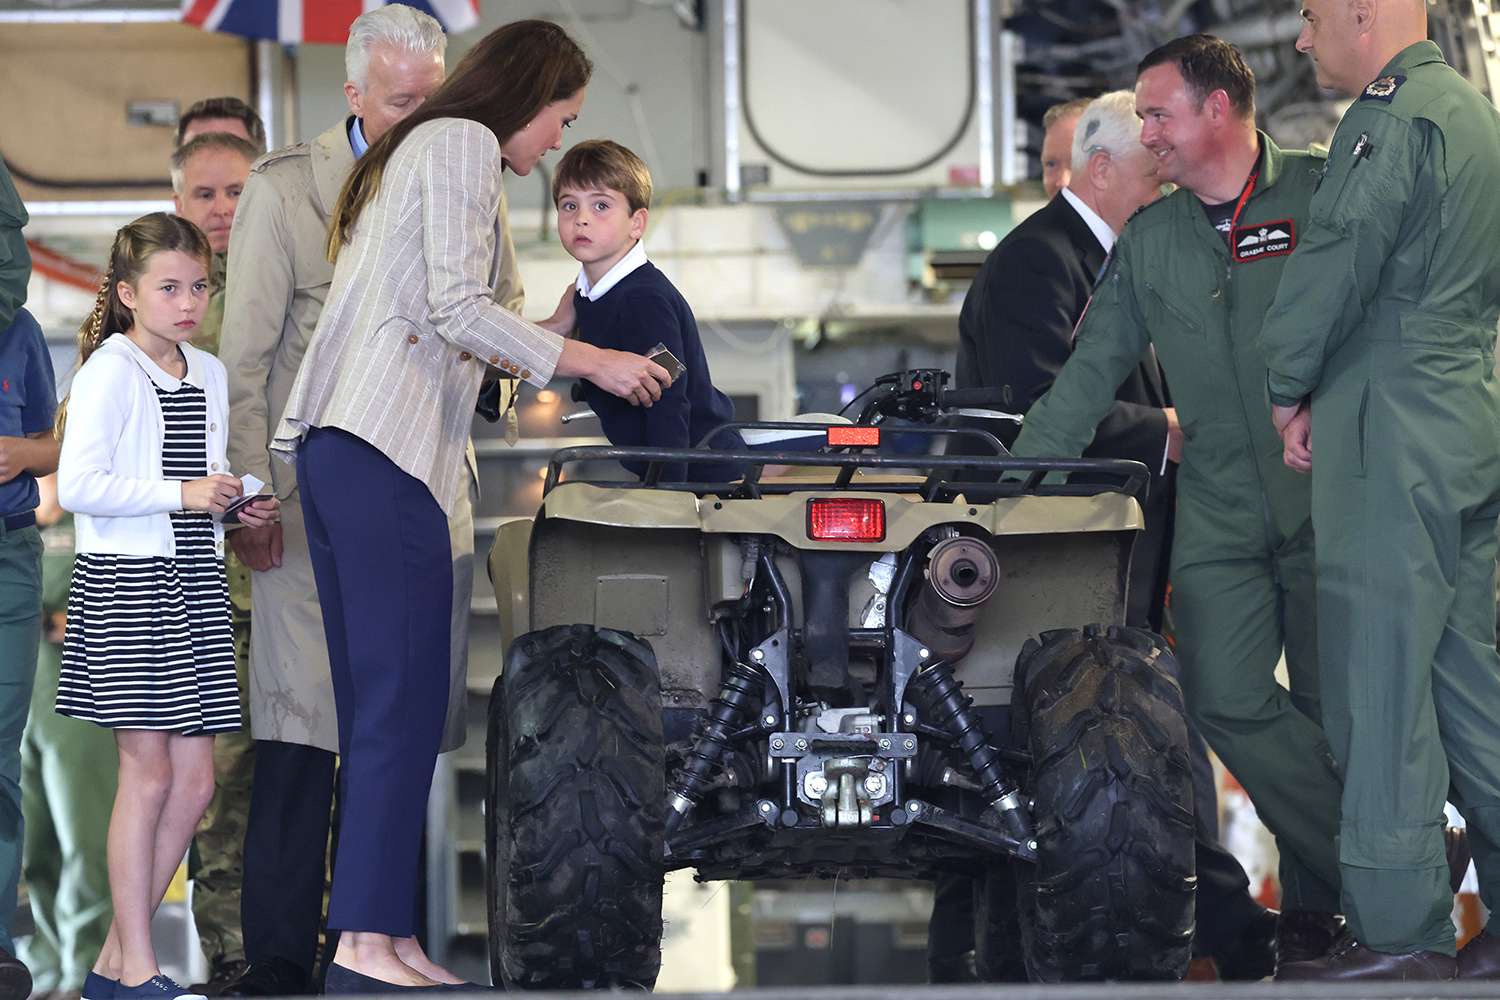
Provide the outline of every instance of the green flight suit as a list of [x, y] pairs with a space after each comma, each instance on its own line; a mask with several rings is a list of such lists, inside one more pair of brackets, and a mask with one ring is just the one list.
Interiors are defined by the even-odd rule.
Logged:
[[18, 955], [32, 973], [34, 992], [78, 990], [102, 948], [112, 916], [106, 852], [107, 831], [116, 788], [118, 761], [113, 731], [57, 714], [54, 710], [62, 654], [61, 630], [47, 627], [66, 612], [74, 554], [73, 515], [65, 515], [58, 523], [42, 529], [42, 590], [43, 632], [29, 718], [22, 744], [22, 806], [25, 819], [22, 866], [36, 931], [18, 943]]
[[[243, 730], [216, 736], [214, 748], [216, 780], [214, 797], [202, 817], [194, 839], [191, 874], [194, 881], [192, 901], [195, 922], [205, 955], [215, 967], [244, 959], [240, 912], [241, 887], [243, 880], [243, 848], [248, 819], [254, 759], [254, 744], [250, 731], [248, 665], [251, 628], [251, 572], [226, 543], [225, 564], [230, 597]], [[226, 254], [214, 254], [209, 283], [214, 290], [193, 344], [217, 355], [223, 319]]]
[[1445, 795], [1466, 815], [1484, 901], [1493, 910], [1500, 902], [1500, 663], [1495, 650], [1493, 583], [1500, 495], [1500, 406], [1492, 363], [1500, 305], [1500, 114], [1444, 62], [1437, 45], [1424, 41], [1404, 49], [1350, 107], [1337, 130], [1308, 224], [1262, 332], [1271, 400], [1286, 405], [1311, 397], [1313, 451], [1313, 516], [1317, 534], [1319, 634], [1326, 729], [1345, 778], [1339, 848], [1346, 913], [1360, 942], [1376, 951], [1433, 950], [1453, 954], [1455, 943], [1443, 839]]
[[22, 231], [29, 218], [4, 162], [0, 160], [0, 331], [8, 329], [26, 299], [31, 269], [31, 260]]
[[[1086, 448], [1124, 379], [1153, 345], [1171, 388], [1186, 440], [1179, 476], [1170, 579], [1181, 677], [1190, 714], [1204, 737], [1247, 791], [1280, 848], [1284, 908], [1335, 913], [1339, 899], [1335, 846], [1340, 786], [1319, 720], [1309, 483], [1285, 467], [1264, 391], [1265, 371], [1253, 338], [1275, 294], [1293, 234], [1301, 232], [1322, 160], [1309, 153], [1281, 151], [1265, 134], [1256, 188], [1241, 212], [1234, 242], [1252, 256], [1232, 264], [1226, 238], [1211, 225], [1197, 196], [1182, 189], [1138, 211], [1121, 233], [1076, 334], [1075, 349], [1048, 393], [1029, 410], [1013, 451], [1020, 456], [1076, 457]], [[1283, 649], [1289, 666], [1290, 692], [1273, 677]]]

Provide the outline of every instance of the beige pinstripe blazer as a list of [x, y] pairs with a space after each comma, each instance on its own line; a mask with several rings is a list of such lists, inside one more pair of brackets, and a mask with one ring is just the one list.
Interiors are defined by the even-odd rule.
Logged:
[[408, 135], [387, 163], [378, 195], [364, 208], [350, 242], [339, 254], [327, 300], [308, 346], [271, 445], [272, 453], [289, 462], [309, 427], [337, 427], [370, 442], [404, 471], [425, 483], [445, 512], [451, 515], [460, 490], [467, 487], [462, 464], [478, 386], [488, 362], [540, 387], [550, 380], [562, 350], [563, 339], [514, 315], [492, 300], [502, 263], [499, 209], [502, 188], [500, 143], [485, 126], [465, 119], [445, 118], [423, 123]]

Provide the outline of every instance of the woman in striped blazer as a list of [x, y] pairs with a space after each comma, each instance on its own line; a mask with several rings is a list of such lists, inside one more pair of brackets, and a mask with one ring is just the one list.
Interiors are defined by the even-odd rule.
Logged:
[[446, 516], [464, 485], [464, 446], [481, 377], [489, 367], [542, 387], [555, 375], [579, 376], [639, 405], [650, 405], [671, 382], [667, 372], [644, 357], [568, 340], [573, 318], [567, 304], [543, 325], [529, 323], [493, 302], [493, 283], [502, 263], [499, 213], [504, 169], [526, 176], [548, 150], [560, 149], [563, 129], [578, 115], [592, 66], [575, 42], [551, 21], [522, 21], [503, 26], [482, 40], [424, 105], [376, 142], [352, 171], [333, 214], [329, 256], [337, 261], [328, 297], [271, 447], [281, 458], [296, 461], [335, 688], [341, 751], [342, 821], [327, 924], [343, 932], [326, 981], [326, 992], [388, 992], [434, 985], [398, 959], [392, 940], [414, 934], [418, 845], [447, 703], [451, 570]]

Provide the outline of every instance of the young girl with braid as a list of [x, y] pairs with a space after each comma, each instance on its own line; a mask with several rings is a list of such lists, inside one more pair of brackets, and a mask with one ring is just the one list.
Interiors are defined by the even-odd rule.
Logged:
[[[135, 220], [117, 233], [95, 308], [79, 334], [80, 365], [57, 425], [62, 440], [58, 479], [59, 500], [75, 517], [77, 555], [69, 599], [57, 709], [62, 714], [114, 729], [119, 753], [119, 785], [108, 832], [108, 864], [115, 923], [82, 991], [87, 1000], [180, 1000], [194, 996], [160, 972], [150, 937], [150, 921], [214, 791], [213, 735], [241, 727], [220, 517], [242, 491], [242, 483], [228, 472], [225, 455], [227, 402], [225, 369], [217, 359], [189, 344], [208, 305], [210, 245], [193, 223], [157, 212]], [[236, 516], [248, 525], [265, 526], [277, 519], [276, 500], [270, 496], [244, 506]]]

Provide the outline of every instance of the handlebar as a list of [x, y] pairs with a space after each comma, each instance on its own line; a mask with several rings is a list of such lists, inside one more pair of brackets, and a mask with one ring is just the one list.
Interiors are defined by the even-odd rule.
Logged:
[[1004, 399], [1004, 391], [997, 387], [965, 388], [948, 388], [949, 373], [939, 369], [916, 369], [880, 376], [869, 391], [870, 397], [862, 409], [856, 423], [861, 424], [877, 423], [886, 418], [896, 417], [920, 423], [937, 423], [947, 413], [967, 408], [994, 410], [997, 417], [1010, 415], [1003, 412], [1013, 404]]

